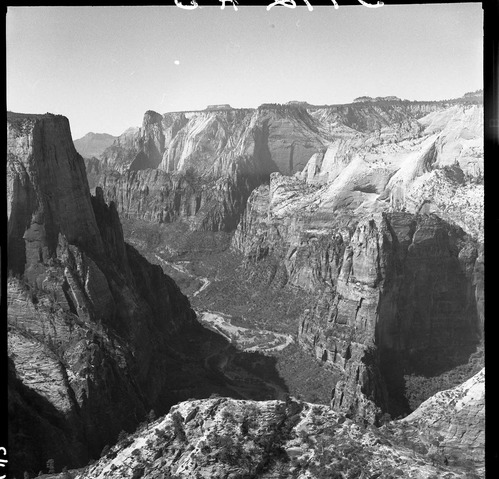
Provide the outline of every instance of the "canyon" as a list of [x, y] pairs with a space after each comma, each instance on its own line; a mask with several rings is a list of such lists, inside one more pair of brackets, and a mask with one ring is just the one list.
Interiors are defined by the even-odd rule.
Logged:
[[[76, 152], [66, 117], [8, 113], [8, 298], [10, 439], [19, 445], [15, 461], [18, 471], [36, 469], [52, 456], [58, 464], [79, 467], [114, 443], [121, 430], [137, 432], [119, 440], [97, 463], [75, 472], [82, 477], [159, 477], [260, 477], [277, 472], [285, 477], [316, 477], [342, 470], [353, 477], [401, 475], [408, 477], [466, 477], [474, 471], [483, 472], [484, 431], [483, 350], [484, 300], [483, 205], [483, 100], [479, 93], [441, 102], [408, 102], [394, 98], [359, 98], [351, 105], [315, 106], [300, 102], [263, 105], [256, 109], [233, 109], [227, 104], [195, 112], [145, 113], [141, 128], [132, 127], [118, 137], [80, 143], [85, 159]], [[151, 409], [164, 417], [150, 424], [143, 423]], [[343, 457], [351, 461], [342, 465], [334, 452], [341, 444]]]
[[[395, 97], [357, 99], [353, 104], [318, 107], [304, 103], [266, 104], [254, 110], [208, 109], [204, 111], [158, 114], [148, 111], [133, 140], [118, 140], [97, 159], [86, 160], [90, 182], [102, 186], [106, 200], [115, 202], [122, 219], [131, 225], [128, 239], [139, 242], [132, 225], [141, 223], [164, 239], [156, 248], [169, 258], [191, 254], [193, 245], [172, 241], [166, 232], [170, 224], [185, 224], [184, 236], [203, 238], [203, 232], [228, 232], [231, 250], [240, 253], [248, 270], [269, 268], [263, 275], [268, 285], [276, 283], [278, 288], [296, 288], [310, 295], [294, 325], [299, 345], [329, 367], [336, 377], [331, 386], [332, 407], [375, 423], [384, 412], [400, 417], [411, 410], [404, 384], [411, 375], [434, 376], [466, 363], [483, 339], [483, 109], [480, 91], [458, 99], [439, 102], [407, 102]], [[214, 283], [200, 296], [207, 301], [218, 292]]]
[[[223, 353], [223, 357], [238, 357], [238, 351], [220, 335], [210, 332], [198, 322], [187, 298], [170, 277], [164, 275], [160, 266], [150, 264], [132, 247], [125, 242], [117, 210], [113, 204], [106, 204], [100, 187], [91, 196], [86, 177], [84, 162], [73, 146], [67, 118], [55, 115], [28, 115], [8, 112], [8, 276], [9, 440], [14, 445], [11, 461], [17, 471], [41, 469], [49, 457], [59, 464], [80, 465], [97, 456], [106, 444], [113, 443], [121, 430], [133, 430], [152, 409], [163, 415], [173, 404], [191, 397], [206, 397], [213, 393], [256, 399], [268, 397], [267, 384], [245, 370], [244, 364], [233, 371], [231, 385], [216, 365], [207, 364], [208, 359]], [[239, 381], [245, 386], [243, 396], [236, 392]]]

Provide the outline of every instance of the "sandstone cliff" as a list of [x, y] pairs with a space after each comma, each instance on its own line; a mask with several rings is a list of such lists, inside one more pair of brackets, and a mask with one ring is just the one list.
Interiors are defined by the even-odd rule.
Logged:
[[106, 198], [115, 201], [121, 215], [157, 222], [168, 222], [179, 219], [186, 220], [193, 229], [221, 230], [230, 231], [235, 229], [250, 192], [268, 179], [270, 173], [277, 170], [289, 175], [301, 171], [311, 156], [324, 147], [324, 141], [314, 120], [305, 109], [297, 106], [277, 107], [270, 106], [252, 110], [220, 109], [197, 112], [168, 113], [163, 116], [151, 111], [145, 113], [142, 128], [125, 141], [121, 137], [97, 159], [87, 160], [87, 172], [91, 186], [102, 185]]
[[269, 185], [254, 190], [233, 238], [233, 246], [253, 262], [268, 256], [276, 258], [285, 268], [288, 283], [315, 293], [317, 303], [306, 306], [299, 325], [299, 339], [303, 346], [343, 375], [332, 390], [332, 407], [373, 421], [382, 409], [397, 415], [407, 413], [408, 407], [403, 377], [407, 374], [436, 375], [466, 361], [479, 343], [483, 330], [483, 109], [480, 104], [462, 102], [415, 104], [390, 101], [311, 109], [311, 115], [329, 130], [332, 140], [326, 150], [313, 155], [302, 172], [289, 178], [273, 172]]
[[124, 241], [116, 206], [105, 204], [101, 189], [93, 198], [89, 192], [83, 160], [73, 147], [67, 118], [53, 115], [29, 115], [8, 113], [8, 277], [9, 379], [9, 434], [12, 453], [10, 460], [13, 471], [40, 470], [50, 457], [58, 464], [74, 465], [86, 463], [90, 457], [96, 457], [106, 443], [113, 443], [120, 429], [131, 430], [143, 419], [151, 408], [163, 413], [176, 401], [218, 388], [207, 375], [199, 355], [199, 344], [217, 339], [198, 324], [187, 299], [171, 279], [164, 275], [160, 267], [151, 265]]
[[[401, 376], [406, 373], [432, 374], [466, 360], [480, 340], [483, 323], [483, 112], [480, 97], [442, 102], [409, 102], [385, 98], [376, 101], [326, 107], [303, 105], [262, 105], [258, 110], [222, 110], [157, 114], [148, 111], [128, 157], [98, 176], [106, 199], [117, 203], [120, 216], [157, 222], [186, 221], [192, 229], [232, 231], [240, 219], [232, 244], [252, 261], [271, 255], [281, 263], [287, 283], [316, 293], [317, 303], [305, 308], [299, 329], [301, 344], [345, 376], [334, 388], [333, 406], [374, 419], [382, 408], [397, 414], [409, 412]], [[429, 358], [426, 365], [416, 358]], [[103, 155], [102, 164], [112, 164]]]
[[413, 432], [425, 438], [438, 437], [438, 442], [437, 446], [443, 454], [450, 456], [455, 455], [470, 459], [480, 466], [484, 466], [485, 426], [485, 371], [483, 368], [479, 373], [458, 387], [437, 393], [426, 401], [416, 410], [400, 422], [414, 427]]
[[[185, 219], [194, 228], [232, 231], [239, 220], [249, 195], [254, 188], [268, 182], [270, 172], [279, 172], [285, 175], [296, 175], [314, 185], [329, 185], [336, 209], [350, 203], [367, 210], [380, 206], [372, 200], [379, 197], [399, 210], [434, 212], [462, 226], [466, 231], [479, 236], [484, 233], [481, 218], [483, 190], [483, 109], [480, 96], [443, 102], [411, 102], [385, 98], [378, 101], [319, 107], [298, 103], [285, 105], [267, 104], [255, 110], [230, 108], [160, 114], [150, 111], [146, 112], [141, 129], [127, 131], [97, 159], [87, 160], [87, 172], [91, 188], [103, 185], [106, 197], [116, 202], [121, 215], [157, 222]], [[142, 174], [145, 169], [162, 170], [168, 174]]]
[[259, 187], [249, 198], [246, 211], [233, 238], [233, 247], [243, 252], [250, 262], [269, 256], [276, 258], [284, 266], [288, 283], [315, 293], [316, 304], [305, 305], [299, 326], [299, 339], [302, 346], [340, 373], [342, 377], [332, 389], [332, 407], [375, 422], [382, 409], [396, 415], [409, 411], [402, 376], [413, 373], [431, 375], [467, 361], [479, 342], [482, 334], [483, 314], [483, 271], [480, 242], [455, 225], [446, 222], [434, 214], [412, 214], [381, 207], [362, 214], [354, 205], [335, 208], [330, 206], [335, 199], [328, 186], [309, 184], [298, 178], [284, 177], [276, 173], [271, 176], [270, 187]]

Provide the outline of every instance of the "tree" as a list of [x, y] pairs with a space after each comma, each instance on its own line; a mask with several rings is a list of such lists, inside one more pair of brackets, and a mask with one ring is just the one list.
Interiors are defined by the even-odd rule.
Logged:
[[183, 425], [183, 419], [179, 412], [175, 412], [172, 416], [173, 425], [174, 433], [175, 438], [177, 438], [182, 442], [186, 442], [186, 436]]
[[55, 473], [55, 463], [54, 459], [49, 459], [46, 464], [46, 466], [49, 474], [50, 473]]
[[390, 423], [392, 419], [390, 414], [386, 412], [381, 416], [381, 417], [379, 421], [381, 425], [384, 425]]
[[101, 457], [103, 457], [107, 455], [110, 450], [110, 446], [106, 444], [102, 450], [100, 456]]
[[120, 442], [124, 440], [129, 435], [123, 430], [122, 429], [118, 435], [118, 442]]
[[151, 409], [148, 414], [147, 416], [148, 422], [153, 422], [155, 421], [157, 417], [155, 412], [154, 409]]
[[24, 471], [24, 476], [23, 474], [24, 479], [30, 479], [30, 474], [26, 471]]

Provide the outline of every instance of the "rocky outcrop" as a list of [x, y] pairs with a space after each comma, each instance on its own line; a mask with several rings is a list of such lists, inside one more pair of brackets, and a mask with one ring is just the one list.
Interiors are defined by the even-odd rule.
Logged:
[[484, 465], [485, 453], [485, 371], [483, 368], [480, 372], [461, 385], [451, 389], [437, 393], [422, 404], [412, 413], [401, 421], [415, 428], [419, 436], [425, 438], [430, 443], [436, 439], [437, 443], [433, 444], [440, 453], [449, 456], [456, 456], [468, 459], [480, 466]]
[[[343, 378], [333, 388], [332, 406], [374, 420], [378, 410], [372, 404], [397, 416], [408, 412], [403, 375], [414, 373], [430, 376], [466, 362], [483, 334], [483, 187], [478, 172], [483, 166], [483, 137], [482, 108], [478, 105], [413, 105], [423, 109], [414, 120], [407, 116], [407, 107], [402, 104], [391, 110], [385, 105], [361, 105], [357, 108], [318, 110], [313, 115], [329, 113], [336, 124], [353, 125], [363, 131], [363, 137], [351, 138], [347, 130], [323, 152], [314, 155], [303, 172], [292, 178], [273, 173], [269, 186], [256, 189], [249, 198], [247, 209], [234, 235], [233, 246], [253, 261], [269, 255], [276, 257], [284, 267], [290, 284], [316, 293], [317, 301], [304, 312], [299, 329], [300, 343], [317, 357], [341, 371]], [[387, 121], [386, 115], [391, 111], [392, 116], [405, 115], [418, 133]], [[399, 141], [386, 143], [394, 135]], [[381, 136], [372, 135], [380, 127]]]
[[121, 441], [96, 463], [75, 474], [76, 479], [120, 478], [132, 474], [137, 477], [150, 478], [162, 476], [212, 478], [261, 477], [295, 477], [300, 479], [330, 477], [408, 477], [418, 479], [435, 477], [464, 478], [474, 473], [483, 473], [483, 467], [465, 463], [464, 447], [452, 458], [439, 451], [435, 454], [429, 441], [416, 435], [408, 439], [410, 426], [393, 423], [384, 428], [363, 427], [324, 406], [293, 400], [252, 402], [218, 398], [206, 400], [184, 402], [172, 408], [169, 414]]
[[[483, 107], [479, 104], [458, 104], [444, 105], [436, 103], [399, 106], [367, 106], [363, 104], [327, 109], [317, 110], [313, 113], [322, 123], [329, 124], [332, 132], [342, 136], [334, 139], [324, 151], [313, 156], [299, 177], [310, 184], [326, 187], [321, 195], [321, 205], [331, 210], [350, 209], [359, 213], [391, 210], [418, 213], [436, 213], [441, 217], [462, 227], [465, 231], [483, 241]], [[353, 137], [346, 126], [362, 133]], [[342, 131], [338, 125], [343, 125]]]
[[199, 325], [186, 297], [160, 267], [151, 265], [131, 247], [125, 244], [117, 209], [105, 203], [102, 190], [98, 189], [94, 198], [89, 193], [83, 160], [73, 147], [67, 118], [53, 115], [25, 115], [8, 113], [8, 244], [9, 412], [9, 435], [13, 453], [9, 461], [13, 471], [40, 470], [49, 458], [67, 466], [86, 463], [90, 457], [96, 457], [105, 444], [114, 442], [119, 430], [132, 430], [151, 408], [164, 412], [173, 404], [200, 391], [218, 389], [203, 369], [197, 345], [214, 336]]
[[274, 256], [285, 268], [288, 283], [315, 293], [316, 302], [307, 306], [299, 324], [299, 340], [303, 347], [340, 373], [342, 377], [332, 389], [332, 407], [374, 422], [383, 410], [397, 416], [409, 411], [404, 394], [403, 375], [415, 371], [429, 375], [464, 362], [475, 349], [482, 335], [483, 295], [480, 244], [456, 225], [450, 224], [433, 214], [414, 214], [371, 208], [372, 213], [359, 215], [346, 207], [336, 208], [329, 206], [338, 200], [327, 186], [311, 185], [297, 178], [284, 177], [276, 173], [271, 176], [270, 187], [260, 187], [249, 197], [247, 209], [233, 237], [233, 247], [243, 252], [249, 261], [256, 261], [267, 256]]
[[8, 143], [8, 179], [7, 183], [8, 247], [9, 269], [17, 274], [26, 272], [30, 280], [35, 276], [40, 262], [46, 262], [50, 257], [55, 255], [60, 234], [65, 236], [69, 242], [98, 255], [103, 254], [103, 245], [92, 208], [83, 162], [73, 146], [67, 119], [55, 115], [37, 116], [9, 114], [7, 127]]

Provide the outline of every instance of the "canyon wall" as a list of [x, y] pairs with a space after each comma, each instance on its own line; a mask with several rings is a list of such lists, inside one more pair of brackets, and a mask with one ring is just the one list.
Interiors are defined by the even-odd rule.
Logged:
[[196, 344], [214, 336], [199, 325], [186, 297], [160, 267], [151, 265], [135, 250], [125, 243], [117, 209], [114, 204], [107, 205], [101, 189], [97, 188], [95, 197], [90, 195], [83, 160], [74, 148], [67, 118], [54, 115], [29, 115], [8, 113], [8, 140], [7, 189], [8, 219], [8, 280], [9, 436], [13, 453], [10, 461], [14, 470], [40, 470], [50, 457], [60, 465], [84, 465], [90, 457], [97, 457], [104, 445], [113, 443], [121, 429], [132, 430], [154, 408], [158, 413], [166, 412], [171, 405], [196, 393], [216, 389], [203, 369]]
[[105, 150], [99, 159], [86, 159], [90, 187], [102, 185], [106, 199], [116, 202], [120, 215], [159, 223], [185, 219], [192, 229], [233, 231], [236, 227], [250, 192], [256, 187], [267, 181], [271, 172], [276, 171], [292, 174], [302, 169], [312, 154], [323, 148], [323, 141], [312, 118], [305, 110], [297, 107], [285, 107], [254, 110], [237, 110], [231, 109], [160, 114], [150, 111], [146, 112], [142, 126], [134, 135], [127, 134], [125, 138], [119, 137], [113, 146]]
[[315, 302], [304, 306], [298, 332], [300, 345], [339, 373], [341, 378], [332, 388], [331, 404], [335, 409], [375, 422], [383, 410], [395, 416], [409, 412], [403, 378], [407, 374], [433, 375], [466, 362], [481, 340], [483, 320], [483, 259], [481, 243], [455, 224], [450, 223], [433, 214], [414, 214], [380, 206], [362, 214], [347, 207], [331, 208], [331, 197], [327, 186], [319, 187], [296, 178], [284, 177], [274, 172], [269, 185], [254, 190], [248, 201], [247, 209], [234, 235], [232, 245], [252, 262], [271, 256], [277, 259], [285, 269], [288, 284], [314, 293]]
[[313, 185], [336, 184], [335, 189], [343, 189], [353, 172], [364, 173], [366, 178], [348, 198], [335, 192], [336, 206], [353, 201], [361, 203], [366, 193], [385, 195], [387, 201], [413, 212], [423, 208], [465, 226], [475, 220], [474, 233], [482, 234], [483, 224], [479, 220], [483, 187], [480, 181], [483, 174], [483, 108], [479, 97], [441, 102], [412, 102], [391, 100], [319, 107], [291, 102], [285, 105], [265, 104], [256, 109], [208, 109], [204, 111], [159, 114], [150, 110], [145, 113], [141, 128], [127, 130], [98, 158], [85, 159], [90, 187], [103, 186], [105, 198], [116, 202], [120, 215], [155, 222], [185, 221], [194, 229], [234, 231], [252, 190], [262, 184], [268, 184], [270, 172], [278, 172], [288, 176], [295, 175]]
[[157, 114], [147, 111], [142, 127], [118, 162], [107, 153], [87, 166], [90, 178], [95, 170], [106, 199], [115, 202], [121, 216], [156, 222], [185, 221], [194, 229], [235, 231], [232, 245], [253, 262], [270, 255], [277, 257], [290, 285], [316, 292], [317, 302], [306, 307], [299, 325], [300, 344], [339, 371], [343, 377], [332, 390], [332, 406], [374, 420], [382, 409], [396, 415], [409, 412], [402, 376], [409, 373], [436, 374], [466, 360], [480, 342], [483, 328], [483, 102], [478, 96], [441, 102], [410, 102], [393, 99], [323, 107], [304, 105], [263, 105], [256, 110], [218, 110]]

